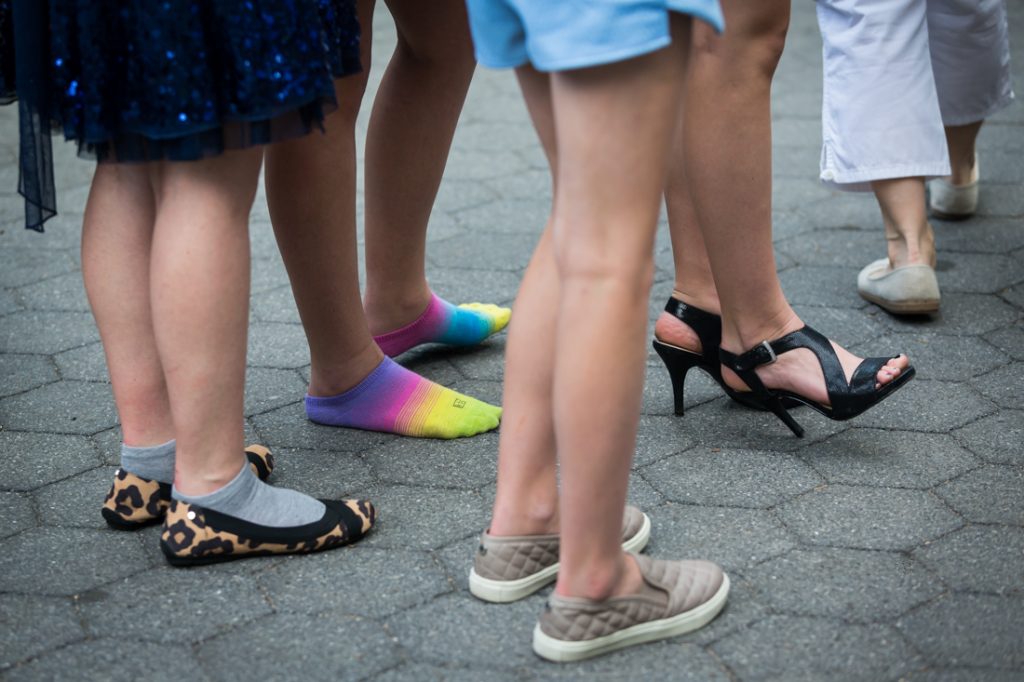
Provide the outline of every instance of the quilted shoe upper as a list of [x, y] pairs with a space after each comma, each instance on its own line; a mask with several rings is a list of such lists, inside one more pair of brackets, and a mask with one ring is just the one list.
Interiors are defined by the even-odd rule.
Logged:
[[724, 580], [724, 574], [716, 564], [705, 561], [670, 561], [654, 559], [640, 555], [632, 555], [638, 564], [645, 583], [640, 593], [599, 602], [582, 598], [566, 597], [552, 594], [539, 622], [541, 630], [549, 636], [565, 641], [584, 641], [606, 636], [641, 623], [670, 618], [706, 603], [717, 593]]
[[[480, 544], [474, 560], [474, 571], [481, 577], [493, 580], [509, 581], [523, 579], [559, 562], [559, 538], [557, 534], [494, 537], [485, 531], [481, 537]], [[637, 534], [643, 527], [645, 518], [644, 513], [634, 506], [626, 506], [623, 524], [623, 540], [627, 540]]]

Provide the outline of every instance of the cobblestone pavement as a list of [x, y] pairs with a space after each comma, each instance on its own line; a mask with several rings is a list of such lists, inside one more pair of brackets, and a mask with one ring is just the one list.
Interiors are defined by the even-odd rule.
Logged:
[[[21, 679], [240, 679], [504, 680], [562, 678], [722, 680], [1024, 680], [1024, 111], [1018, 102], [985, 126], [980, 141], [985, 177], [980, 216], [961, 224], [936, 222], [943, 314], [930, 320], [898, 321], [858, 298], [853, 285], [859, 267], [884, 252], [879, 216], [871, 198], [834, 193], [818, 185], [820, 49], [812, 8], [800, 2], [775, 90], [775, 236], [784, 288], [806, 320], [859, 351], [907, 351], [916, 361], [919, 376], [905, 391], [859, 420], [836, 424], [803, 412], [808, 437], [798, 441], [773, 417], [733, 407], [708, 381], [694, 385], [685, 419], [672, 416], [669, 377], [651, 353], [631, 498], [653, 517], [652, 556], [708, 557], [725, 565], [735, 585], [727, 610], [700, 633], [560, 668], [533, 657], [529, 635], [545, 595], [507, 606], [484, 605], [467, 594], [466, 577], [477, 534], [486, 523], [494, 489], [496, 435], [454, 442], [424, 441], [316, 426], [304, 419], [301, 404], [308, 368], [307, 349], [260, 196], [254, 216], [252, 317], [246, 423], [251, 438], [276, 448], [278, 483], [320, 495], [367, 494], [383, 512], [377, 530], [357, 547], [310, 557], [255, 560], [206, 569], [170, 570], [159, 553], [157, 528], [133, 535], [105, 530], [98, 510], [117, 462], [119, 434], [98, 337], [82, 290], [76, 246], [92, 166], [59, 146], [60, 215], [42, 236], [20, 229], [22, 203], [14, 196], [16, 123], [13, 107], [0, 115], [0, 393], [0, 678]], [[473, 86], [430, 230], [430, 275], [437, 290], [453, 300], [510, 303], [545, 215], [550, 196], [547, 172], [510, 73], [481, 72]], [[492, 401], [500, 400], [504, 338], [500, 336], [475, 352], [417, 352], [402, 360], [434, 380]], [[650, 307], [652, 321], [671, 288], [671, 258], [665, 233], [658, 238], [658, 273]], [[1018, 93], [1024, 93], [1024, 1], [1011, 0]], [[378, 17], [378, 60], [390, 51], [393, 35], [384, 15]]]

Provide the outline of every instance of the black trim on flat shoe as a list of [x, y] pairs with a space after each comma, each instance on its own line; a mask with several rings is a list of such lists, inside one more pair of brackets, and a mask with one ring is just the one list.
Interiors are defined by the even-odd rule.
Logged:
[[[744, 400], [772, 411], [799, 437], [803, 436], [803, 428], [789, 415], [783, 400], [789, 399], [806, 405], [832, 420], [843, 421], [858, 416], [883, 400], [904, 385], [917, 373], [911, 365], [901, 371], [898, 377], [876, 388], [878, 371], [890, 360], [901, 356], [865, 358], [855, 369], [850, 381], [846, 380], [845, 372], [829, 339], [809, 326], [804, 327], [772, 341], [765, 341], [744, 353], [737, 355], [723, 349], [719, 351], [722, 363], [736, 373], [750, 388], [750, 392], [740, 394]], [[828, 406], [791, 391], [767, 388], [755, 371], [757, 367], [774, 362], [780, 354], [800, 348], [811, 350], [816, 356], [823, 375], [829, 399]]]
[[177, 500], [172, 500], [161, 537], [161, 549], [170, 564], [177, 567], [204, 565], [260, 556], [319, 552], [339, 547], [360, 540], [373, 526], [376, 516], [372, 503], [364, 500], [321, 500], [325, 506], [324, 514], [315, 522], [298, 526], [274, 527], [257, 524], [209, 509]]

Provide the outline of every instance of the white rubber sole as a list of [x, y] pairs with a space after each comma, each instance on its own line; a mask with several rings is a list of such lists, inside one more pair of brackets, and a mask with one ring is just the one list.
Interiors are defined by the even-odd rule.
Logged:
[[638, 624], [631, 627], [596, 639], [581, 641], [564, 641], [549, 636], [542, 631], [539, 624], [535, 627], [533, 637], [533, 650], [539, 657], [555, 662], [567, 662], [578, 661], [605, 654], [627, 647], [689, 633], [703, 627], [716, 617], [725, 605], [730, 588], [728, 575], [723, 575], [723, 583], [711, 599], [695, 608], [670, 618]]
[[[517, 580], [497, 580], [484, 578], [471, 569], [469, 579], [470, 592], [479, 599], [493, 603], [508, 603], [520, 600], [538, 591], [556, 579], [560, 563], [556, 563], [536, 573]], [[643, 524], [635, 535], [623, 542], [623, 550], [630, 552], [640, 552], [648, 544], [651, 532], [651, 521], [645, 513]]]

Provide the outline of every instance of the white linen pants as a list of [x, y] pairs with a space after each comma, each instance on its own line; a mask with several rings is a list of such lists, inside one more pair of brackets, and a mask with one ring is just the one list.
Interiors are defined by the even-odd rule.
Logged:
[[824, 80], [823, 87], [821, 181], [847, 191], [870, 191], [870, 181], [891, 178], [945, 176], [951, 174], [943, 125], [963, 125], [985, 119], [1014, 99], [1010, 79], [1008, 27], [1004, 0], [817, 0], [817, 16], [823, 40]]

